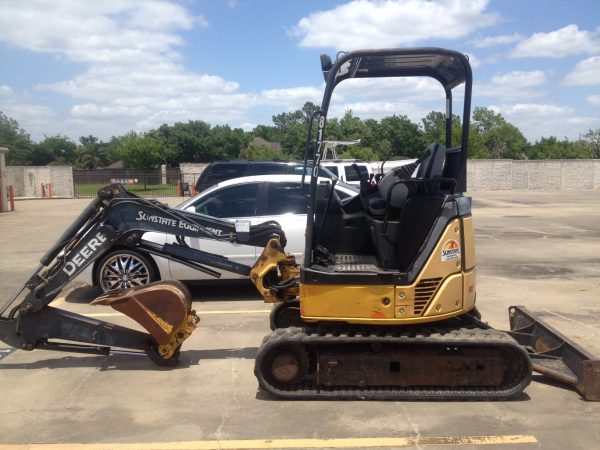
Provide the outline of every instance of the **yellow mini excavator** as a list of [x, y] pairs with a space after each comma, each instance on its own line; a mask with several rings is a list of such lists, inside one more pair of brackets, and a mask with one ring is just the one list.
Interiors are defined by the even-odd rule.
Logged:
[[[300, 266], [285, 250], [285, 234], [276, 222], [250, 226], [174, 209], [157, 202], [136, 197], [118, 185], [107, 186], [44, 256], [23, 287], [0, 307], [0, 338], [12, 346], [29, 350], [38, 348], [106, 354], [117, 349], [145, 351], [157, 364], [176, 365], [182, 343], [192, 333], [198, 321], [185, 286], [173, 281], [110, 292], [93, 303], [110, 305], [138, 321], [149, 333], [127, 329], [47, 306], [66, 283], [113, 246], [122, 246], [156, 254], [217, 276], [214, 267], [248, 275], [266, 301], [275, 304], [271, 316], [271, 333], [266, 336], [256, 355], [255, 374], [262, 388], [277, 397], [292, 399], [506, 399], [518, 396], [530, 382], [532, 369], [572, 385], [588, 400], [600, 400], [600, 362], [521, 307], [510, 307], [511, 332], [496, 331], [481, 321], [476, 306], [476, 267], [470, 197], [465, 197], [472, 76], [466, 55], [437, 47], [354, 51], [339, 54], [336, 62], [323, 54], [321, 64], [326, 84], [321, 108], [310, 117], [304, 165], [312, 172], [305, 185], [308, 202], [304, 263]], [[351, 78], [431, 77], [442, 85], [446, 100], [445, 143], [430, 144], [415, 162], [361, 181], [360, 195], [341, 201], [331, 183], [319, 184], [317, 174], [325, 150], [326, 120], [332, 95], [338, 84]], [[186, 236], [233, 241], [265, 247], [253, 268], [185, 245]], [[461, 142], [453, 142], [452, 123], [453, 88], [464, 85]], [[147, 230], [177, 235], [177, 243], [160, 245], [142, 239]]]

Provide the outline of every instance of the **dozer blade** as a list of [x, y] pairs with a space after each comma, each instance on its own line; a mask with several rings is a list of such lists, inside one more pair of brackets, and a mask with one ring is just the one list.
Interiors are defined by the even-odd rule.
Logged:
[[533, 370], [557, 381], [571, 385], [581, 394], [584, 399], [591, 401], [600, 401], [600, 361], [576, 343], [537, 317], [526, 308], [522, 306], [510, 306], [509, 315], [511, 331], [507, 332], [520, 344], [528, 350], [532, 362]]
[[93, 300], [90, 304], [97, 305], [107, 305], [133, 319], [148, 331], [157, 344], [157, 351], [159, 356], [165, 359], [171, 358], [181, 345], [184, 340], [188, 338], [196, 327], [200, 319], [191, 308], [191, 295], [186, 287], [182, 283], [174, 281], [162, 281], [147, 285], [110, 292]]

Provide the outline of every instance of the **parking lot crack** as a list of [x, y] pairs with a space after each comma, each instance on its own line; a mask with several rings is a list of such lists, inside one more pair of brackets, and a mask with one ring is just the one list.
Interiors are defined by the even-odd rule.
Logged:
[[419, 443], [419, 442], [421, 438], [421, 433], [418, 424], [412, 420], [405, 406], [401, 403], [400, 402], [400, 406], [403, 412], [406, 419], [406, 423], [408, 423], [412, 428], [415, 434], [415, 443], [414, 441], [415, 448], [420, 449], [422, 448]]
[[220, 423], [215, 432], [216, 440], [220, 442], [224, 440], [223, 431], [226, 424], [232, 416], [235, 411], [239, 410], [240, 404], [238, 397], [237, 387], [239, 383], [238, 381], [239, 375], [236, 360], [231, 360], [231, 386], [233, 386], [229, 402], [224, 405]]

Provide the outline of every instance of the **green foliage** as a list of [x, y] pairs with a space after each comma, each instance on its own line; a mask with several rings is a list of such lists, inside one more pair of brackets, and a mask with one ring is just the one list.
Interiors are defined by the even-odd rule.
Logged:
[[[164, 164], [175, 166], [182, 162], [211, 162], [216, 160], [241, 158], [290, 160], [303, 158], [310, 116], [320, 107], [308, 101], [299, 110], [273, 115], [273, 125], [257, 125], [251, 133], [225, 125], [212, 126], [200, 120], [161, 125], [158, 129], [139, 134], [132, 131], [104, 142], [92, 135], [79, 137], [79, 146], [67, 137], [59, 134], [45, 138], [36, 144], [16, 121], [0, 112], [0, 146], [8, 147], [7, 161], [9, 165], [73, 165], [79, 168], [98, 169], [121, 159], [130, 166], [145, 170]], [[331, 140], [349, 140], [360, 139], [360, 144], [338, 149], [338, 156], [345, 158], [355, 158], [367, 161], [389, 159], [416, 158], [427, 145], [434, 142], [445, 143], [445, 113], [431, 110], [417, 125], [404, 115], [389, 116], [380, 120], [370, 119], [362, 120], [349, 109], [342, 118], [327, 118], [325, 138]], [[580, 158], [600, 158], [600, 129], [590, 130], [577, 141], [560, 140], [555, 137], [542, 138], [533, 145], [529, 144], [519, 129], [490, 108], [475, 107], [469, 133], [469, 158], [543, 159]], [[461, 141], [461, 125], [459, 115], [452, 118], [452, 146], [458, 146]], [[255, 138], [264, 138], [263, 144], [254, 142]], [[265, 141], [281, 146], [263, 145]], [[317, 126], [313, 126], [313, 142]]]
[[423, 151], [426, 144], [421, 131], [418, 125], [410, 120], [407, 116], [401, 115], [395, 115], [381, 119], [379, 130], [380, 137], [390, 143], [390, 147], [387, 152], [391, 154], [390, 158], [405, 157], [414, 157], [420, 155]]
[[141, 133], [132, 132], [130, 132], [121, 139], [116, 150], [126, 166], [133, 167], [137, 169], [147, 171], [156, 167], [165, 161], [165, 146], [162, 137], [155, 132]]
[[600, 158], [600, 129], [592, 130], [590, 129], [587, 133], [583, 135], [583, 141], [586, 142], [590, 149], [590, 157], [595, 158]]
[[491, 158], [487, 147], [485, 143], [483, 134], [479, 130], [477, 126], [473, 124], [470, 124], [469, 133], [469, 137], [468, 158], [477, 159], [486, 159]]
[[524, 159], [528, 148], [528, 142], [519, 129], [515, 126], [509, 123], [499, 114], [488, 108], [482, 107], [475, 107], [473, 114], [473, 123], [481, 134], [484, 144], [488, 151], [489, 157], [501, 159]]
[[7, 117], [4, 113], [0, 112], [0, 146], [10, 148], [6, 156], [6, 161], [7, 165], [29, 165], [31, 160], [31, 153], [33, 149], [33, 144], [29, 136], [19, 125], [17, 121], [11, 118]]
[[239, 158], [243, 159], [254, 160], [289, 160], [288, 155], [280, 149], [275, 149], [264, 146], [259, 146], [251, 142], [248, 147], [241, 150], [239, 154]]
[[75, 163], [78, 168], [89, 169], [93, 169], [105, 167], [108, 163], [108, 145], [102, 142], [96, 137], [92, 135], [82, 136], [79, 138], [80, 144], [75, 150], [75, 156], [76, 158]]
[[[131, 131], [121, 140], [116, 150], [124, 164], [146, 172], [167, 161], [165, 154], [167, 150], [162, 137], [157, 132], [139, 133]], [[144, 177], [144, 190], [147, 186], [147, 177]]]
[[374, 161], [378, 160], [378, 157], [374, 150], [370, 147], [361, 146], [355, 145], [347, 146], [345, 150], [337, 155], [343, 159], [360, 159], [364, 161]]
[[583, 159], [592, 158], [593, 149], [592, 148], [588, 141], [579, 141], [573, 142], [566, 139], [560, 140], [553, 136], [548, 138], [542, 138], [533, 145], [531, 147], [528, 152], [528, 157], [531, 159]]
[[41, 166], [44, 165], [73, 165], [76, 161], [76, 144], [68, 137], [59, 134], [55, 136], [46, 137], [41, 141], [33, 146], [30, 158], [31, 165]]
[[282, 113], [272, 116], [274, 127], [270, 129], [264, 127], [260, 127], [259, 134], [254, 134], [272, 142], [280, 142], [289, 159], [299, 159], [303, 158], [306, 141], [308, 124], [311, 116], [319, 107], [310, 102], [306, 102], [302, 109], [291, 112]]

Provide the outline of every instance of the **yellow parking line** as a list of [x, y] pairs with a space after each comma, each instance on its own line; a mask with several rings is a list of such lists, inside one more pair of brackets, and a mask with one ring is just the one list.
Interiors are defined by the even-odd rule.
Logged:
[[533, 444], [538, 442], [534, 435], [501, 435], [497, 436], [436, 437], [376, 438], [313, 439], [280, 439], [248, 440], [221, 440], [139, 443], [104, 443], [82, 444], [21, 444], [0, 446], [0, 449], [23, 450], [103, 450], [107, 449], [118, 450], [239, 450], [329, 448], [394, 448], [415, 446], [476, 445], [494, 445]]

